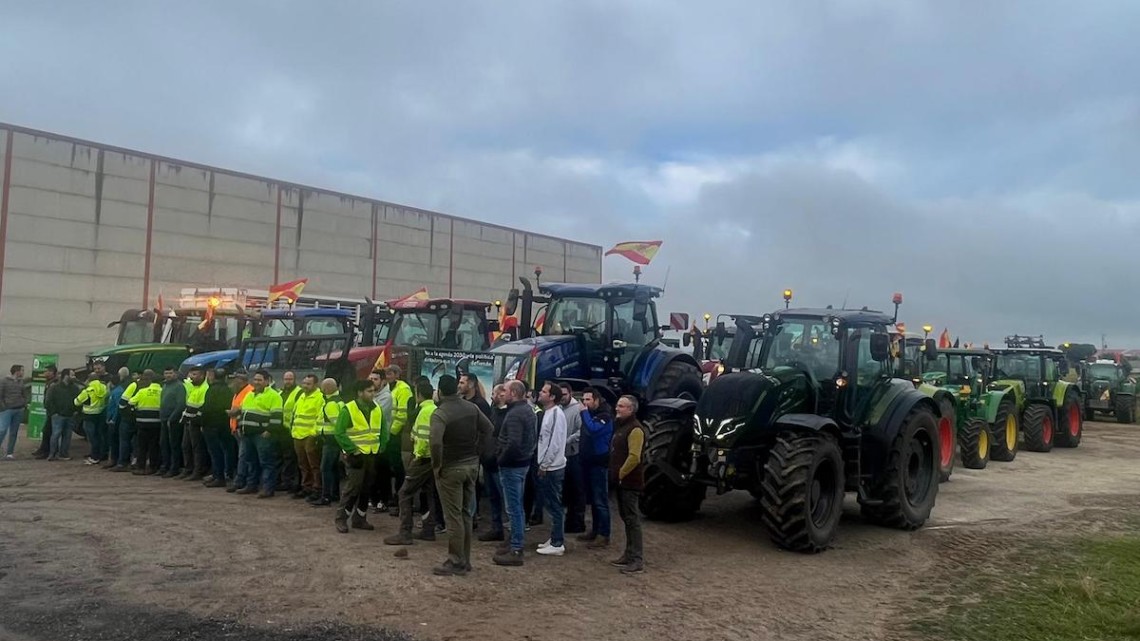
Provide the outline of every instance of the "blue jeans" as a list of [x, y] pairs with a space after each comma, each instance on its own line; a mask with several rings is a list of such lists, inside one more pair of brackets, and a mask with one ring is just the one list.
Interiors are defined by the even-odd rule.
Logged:
[[100, 461], [104, 460], [107, 456], [106, 429], [105, 417], [103, 413], [97, 414], [84, 414], [83, 419], [84, 431], [90, 445], [90, 458]]
[[591, 504], [592, 524], [592, 532], [598, 536], [609, 537], [611, 532], [611, 518], [609, 505], [608, 484], [609, 468], [598, 465], [589, 465], [588, 470], [588, 493]]
[[261, 488], [263, 492], [271, 493], [275, 491], [278, 479], [280, 458], [279, 453], [279, 439], [275, 435], [263, 436], [259, 434], [256, 438], [256, 445], [259, 463], [261, 470]]
[[509, 519], [511, 530], [510, 544], [512, 551], [522, 550], [525, 542], [525, 520], [523, 500], [526, 479], [530, 468], [529, 467], [500, 467], [499, 472], [506, 511]]
[[332, 501], [338, 500], [340, 493], [340, 476], [338, 466], [340, 459], [341, 450], [334, 437], [329, 435], [321, 436], [322, 443], [321, 463], [320, 467], [322, 496]]
[[538, 479], [540, 496], [542, 497], [542, 504], [551, 518], [551, 531], [550, 540], [552, 545], [556, 547], [562, 546], [564, 542], [564, 511], [562, 503], [562, 492], [565, 473], [565, 469], [547, 471]]
[[209, 456], [211, 465], [211, 472], [215, 480], [226, 480], [227, 477], [232, 479], [236, 465], [235, 452], [233, 437], [227, 425], [221, 428], [213, 427], [202, 428], [202, 433]]
[[485, 485], [489, 500], [492, 526], [492, 532], [503, 532], [503, 515], [504, 507], [502, 483], [500, 478], [498, 469], [489, 467], [484, 465], [484, 475]]
[[52, 415], [52, 430], [50, 450], [50, 457], [60, 458], [69, 456], [69, 448], [71, 439], [72, 431], [71, 427], [72, 417], [67, 417], [56, 415]]
[[133, 447], [133, 442], [137, 433], [137, 429], [134, 419], [120, 415], [119, 426], [119, 455], [118, 466], [129, 466], [131, 462]]
[[105, 426], [107, 439], [109, 462], [113, 465], [118, 465], [120, 460], [119, 421], [118, 416], [116, 419], [108, 421]]
[[0, 445], [2, 445], [6, 435], [7, 437], [7, 444], [6, 455], [13, 455], [20, 423], [23, 413], [23, 408], [13, 408], [0, 411]]
[[236, 487], [240, 488], [248, 486], [257, 487], [261, 474], [261, 470], [257, 447], [257, 436], [243, 434], [240, 439], [238, 465], [234, 483]]

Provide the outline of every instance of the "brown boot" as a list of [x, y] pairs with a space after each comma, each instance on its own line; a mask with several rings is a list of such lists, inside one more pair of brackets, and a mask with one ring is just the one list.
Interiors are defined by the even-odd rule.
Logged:
[[410, 532], [401, 531], [393, 535], [386, 537], [383, 541], [385, 545], [394, 545], [398, 546], [409, 545], [413, 545], [414, 541]]
[[604, 549], [609, 547], [609, 537], [599, 536], [592, 541], [587, 545], [587, 549]]
[[338, 509], [334, 522], [337, 530], [340, 533], [349, 533], [348, 521], [347, 523], [348, 517], [344, 510]]
[[359, 511], [355, 511], [352, 516], [351, 527], [355, 529], [366, 530], [375, 530], [374, 526], [367, 522], [366, 518], [366, 514], [361, 514]]
[[436, 536], [434, 526], [425, 526], [413, 536], [417, 539], [427, 541], [436, 541]]

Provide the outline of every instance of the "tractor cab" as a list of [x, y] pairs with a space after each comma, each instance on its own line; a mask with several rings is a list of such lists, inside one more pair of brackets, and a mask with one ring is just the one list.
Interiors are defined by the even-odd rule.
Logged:
[[390, 303], [390, 315], [385, 327], [374, 331], [374, 345], [381, 347], [374, 362], [377, 369], [396, 363], [407, 373], [410, 360], [411, 352], [432, 349], [471, 351], [485, 351], [491, 347], [492, 337], [499, 329], [498, 321], [487, 316], [493, 305], [481, 301], [454, 299], [431, 299], [427, 300], [407, 300]]
[[355, 337], [355, 326], [352, 309], [301, 309], [297, 310], [269, 310], [263, 313], [263, 330], [261, 335], [243, 341], [235, 361], [250, 372], [262, 369], [267, 370], [276, 381], [281, 381], [285, 371], [294, 371], [298, 380], [311, 373], [320, 379], [331, 377], [343, 385], [355, 379], [355, 375], [348, 366], [348, 355]]

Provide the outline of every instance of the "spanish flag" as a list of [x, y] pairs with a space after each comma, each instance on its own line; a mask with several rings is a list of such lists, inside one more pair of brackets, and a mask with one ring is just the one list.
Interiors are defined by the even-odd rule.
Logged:
[[606, 256], [616, 254], [622, 256], [635, 263], [641, 265], [648, 265], [655, 256], [663, 242], [659, 240], [654, 241], [631, 241], [619, 243], [605, 253]]
[[268, 303], [272, 303], [281, 297], [288, 300], [290, 304], [296, 303], [308, 279], [304, 278], [296, 280], [281, 284], [272, 285], [269, 290]]
[[938, 346], [939, 349], [951, 348], [951, 339], [949, 334], [948, 329], [944, 329], [944, 330], [940, 336]]
[[415, 307], [418, 303], [430, 300], [430, 296], [426, 287], [422, 287], [413, 293], [404, 297], [389, 302], [389, 307], [396, 309], [407, 307]]

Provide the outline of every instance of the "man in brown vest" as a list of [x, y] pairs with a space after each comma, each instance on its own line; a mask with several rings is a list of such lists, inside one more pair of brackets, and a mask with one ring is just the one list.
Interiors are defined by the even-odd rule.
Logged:
[[610, 460], [610, 483], [616, 490], [620, 517], [624, 524], [626, 539], [625, 553], [610, 564], [621, 568], [623, 574], [643, 573], [643, 545], [639, 501], [644, 485], [644, 456], [645, 430], [636, 417], [639, 403], [635, 397], [627, 395], [620, 398], [615, 407], [615, 421]]

